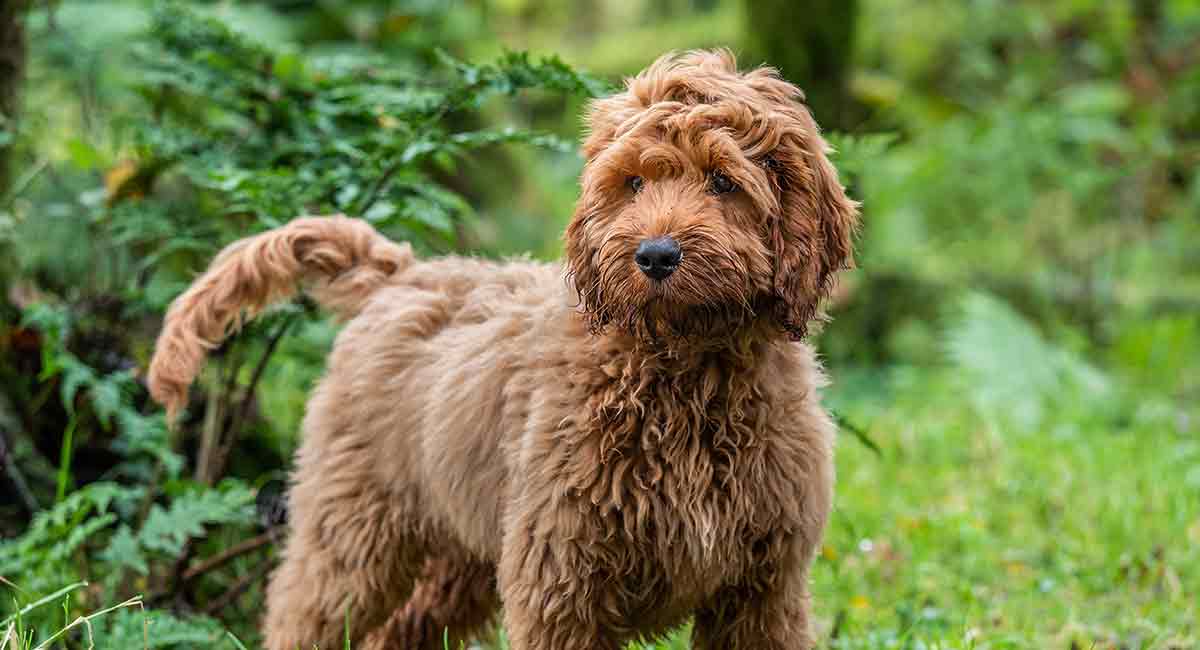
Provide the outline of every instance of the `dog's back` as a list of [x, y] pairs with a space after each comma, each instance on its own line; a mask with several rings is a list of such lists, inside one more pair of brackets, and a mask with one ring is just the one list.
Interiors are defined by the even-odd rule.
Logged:
[[[321, 446], [327, 432], [353, 430], [361, 445], [374, 449], [371, 474], [383, 485], [416, 492], [431, 525], [439, 525], [473, 553], [495, 562], [501, 528], [499, 500], [509, 479], [504, 446], [513, 443], [513, 432], [524, 430], [530, 409], [528, 402], [542, 359], [537, 353], [583, 333], [583, 323], [571, 315], [574, 309], [558, 265], [521, 261], [502, 263], [450, 257], [417, 263], [384, 285], [340, 334], [330, 356], [327, 375], [314, 395], [305, 427], [306, 445]], [[339, 419], [339, 424], [321, 421], [329, 417]], [[563, 327], [577, 331], [573, 337]]]

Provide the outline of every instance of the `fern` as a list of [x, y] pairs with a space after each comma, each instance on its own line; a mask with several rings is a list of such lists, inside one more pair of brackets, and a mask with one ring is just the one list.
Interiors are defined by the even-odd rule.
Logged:
[[1088, 404], [1100, 403], [1111, 389], [1109, 379], [1101, 372], [1076, 355], [1047, 341], [1031, 323], [999, 299], [984, 293], [969, 293], [961, 299], [957, 317], [947, 330], [948, 351], [950, 358], [963, 372], [967, 393], [973, 405], [989, 422], [1021, 431], [1034, 431], [1044, 424], [1049, 406], [1062, 405], [1064, 396], [1083, 397]]
[[[143, 92], [168, 110], [162, 121], [142, 126], [139, 136], [144, 152], [143, 168], [154, 172], [176, 167], [198, 187], [219, 195], [227, 213], [251, 213], [260, 228], [273, 227], [299, 213], [339, 211], [368, 216], [377, 224], [405, 230], [417, 229], [442, 239], [453, 237], [453, 220], [465, 215], [465, 201], [432, 179], [424, 166], [432, 160], [444, 165], [471, 149], [504, 143], [523, 143], [560, 150], [574, 148], [556, 137], [515, 128], [456, 133], [446, 130], [445, 115], [476, 109], [488, 96], [512, 94], [530, 88], [588, 95], [602, 94], [608, 88], [603, 82], [574, 70], [555, 57], [534, 61], [526, 53], [509, 53], [490, 64], [468, 64], [439, 53], [441, 65], [431, 73], [417, 77], [371, 59], [335, 66], [301, 56], [274, 51], [236, 33], [217, 20], [200, 17], [176, 5], [163, 5], [153, 14], [152, 41], [139, 55]], [[164, 231], [156, 246], [181, 237], [188, 242], [212, 242], [211, 236], [200, 236], [201, 223], [195, 229]], [[196, 115], [188, 98], [203, 99], [207, 114]], [[133, 227], [113, 224], [124, 232], [137, 231]], [[435, 193], [415, 188], [435, 188]]]
[[203, 616], [193, 616], [183, 619], [161, 610], [144, 611], [128, 609], [115, 612], [95, 627], [94, 635], [98, 648], [197, 648], [232, 647], [220, 642], [225, 636], [225, 629], [214, 620]]
[[75, 414], [81, 392], [104, 428], [111, 429], [114, 423], [120, 428], [114, 449], [131, 459], [144, 455], [153, 459], [163, 466], [170, 477], [176, 477], [182, 469], [183, 459], [171, 449], [164, 420], [161, 414], [144, 415], [132, 406], [133, 395], [139, 390], [131, 370], [121, 370], [106, 374], [98, 373], [68, 349], [66, 343], [71, 327], [70, 313], [63, 307], [37, 303], [27, 308], [23, 314], [23, 323], [44, 333], [42, 380], [61, 377], [60, 392], [62, 402], [68, 413]]
[[[69, 560], [78, 553], [90, 553], [96, 548], [95, 558], [105, 567], [104, 584], [114, 587], [127, 570], [146, 575], [150, 573], [152, 558], [174, 558], [187, 540], [205, 535], [208, 525], [246, 525], [253, 521], [254, 492], [239, 481], [226, 481], [214, 489], [193, 488], [170, 500], [166, 506], [154, 504], [140, 529], [136, 530], [131, 523], [122, 523], [113, 530], [115, 523], [133, 521], [134, 505], [144, 497], [144, 489], [123, 487], [112, 483], [94, 483], [73, 492], [52, 508], [39, 514], [22, 536], [0, 545], [0, 574], [27, 593], [40, 593], [80, 577], [72, 571], [75, 563]], [[194, 635], [201, 633], [211, 642], [223, 632], [209, 625], [195, 627], [168, 621], [166, 628], [156, 628], [156, 647], [197, 640]], [[45, 632], [53, 618], [43, 611], [33, 623]], [[164, 630], [179, 632], [182, 636], [158, 635]]]
[[130, 408], [124, 408], [116, 412], [120, 433], [113, 445], [114, 450], [129, 458], [136, 458], [143, 455], [148, 456], [156, 460], [170, 478], [177, 478], [183, 470], [184, 459], [172, 449], [168, 430], [162, 412], [146, 415]]
[[168, 507], [154, 506], [138, 536], [138, 543], [145, 549], [170, 555], [178, 555], [189, 538], [203, 536], [206, 525], [223, 524], [251, 524], [254, 520], [254, 492], [239, 482], [227, 480], [216, 489], [194, 489], [173, 499]]
[[455, 69], [465, 86], [459, 93], [466, 93], [459, 101], [477, 105], [490, 95], [498, 93], [511, 94], [526, 88], [537, 87], [587, 96], [600, 96], [612, 91], [612, 86], [603, 80], [573, 69], [556, 56], [546, 57], [534, 62], [527, 52], [507, 52], [494, 64], [471, 64], [456, 60], [444, 52], [438, 51], [442, 61]]
[[70, 330], [70, 315], [66, 309], [46, 304], [34, 304], [25, 310], [22, 324], [41, 330], [45, 336], [43, 348], [43, 368], [40, 378], [44, 380], [60, 376], [60, 396], [64, 407], [70, 413], [75, 413], [76, 399], [81, 391], [87, 391], [98, 415], [107, 427], [113, 416], [120, 408], [125, 388], [133, 382], [132, 375], [126, 371], [102, 375], [81, 360], [67, 349], [66, 341]]
[[122, 525], [112, 537], [107, 547], [97, 555], [98, 559], [111, 567], [114, 573], [119, 573], [125, 570], [132, 570], [142, 575], [149, 574], [149, 565], [138, 539], [128, 525]]
[[217, 622], [207, 617], [197, 616], [181, 619], [166, 611], [145, 610], [141, 597], [130, 598], [120, 603], [102, 608], [59, 625], [52, 625], [42, 630], [33, 629], [28, 622], [40, 612], [45, 613], [72, 595], [89, 586], [87, 582], [78, 582], [59, 589], [24, 606], [3, 620], [0, 628], [6, 636], [0, 639], [6, 649], [45, 650], [69, 638], [68, 633], [76, 629], [87, 642], [89, 648], [182, 648], [209, 647], [228, 634]]
[[69, 567], [60, 563], [82, 548], [93, 535], [110, 526], [117, 520], [114, 510], [119, 508], [128, 509], [144, 494], [144, 489], [124, 487], [113, 483], [102, 482], [91, 484], [73, 492], [53, 507], [38, 514], [20, 537], [0, 544], [0, 574], [33, 593], [67, 581], [72, 577]]
[[65, 538], [49, 550], [46, 556], [52, 562], [64, 561], [76, 551], [95, 534], [111, 525], [118, 520], [115, 514], [107, 513], [102, 515], [89, 518], [70, 529]]

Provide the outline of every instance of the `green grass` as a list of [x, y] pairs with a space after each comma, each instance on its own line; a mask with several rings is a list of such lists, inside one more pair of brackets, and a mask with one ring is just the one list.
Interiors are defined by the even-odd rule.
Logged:
[[896, 399], [872, 424], [872, 434], [883, 449], [882, 458], [847, 438], [839, 448], [836, 511], [829, 526], [825, 550], [814, 569], [814, 599], [826, 636], [840, 619], [832, 648], [1194, 648], [1200, 646], [1200, 485], [1195, 481], [1200, 463], [1200, 441], [1161, 423], [1082, 431], [1048, 422], [1038, 432], [1012, 433], [987, 425], [964, 410], [953, 388], [921, 383]]
[[37, 600], [21, 607], [0, 622], [0, 650], [44, 650], [55, 647], [55, 642], [60, 642], [68, 633], [77, 628], [82, 628], [87, 650], [95, 650], [96, 644], [92, 630], [92, 621], [125, 608], [142, 608], [143, 604], [140, 596], [131, 598], [123, 602], [86, 615], [78, 616], [72, 620], [66, 621], [60, 629], [43, 639], [36, 638], [36, 631], [26, 628], [23, 617], [40, 608], [52, 606], [61, 602], [65, 614], [69, 606], [69, 598], [72, 593], [88, 586], [87, 582], [79, 582], [67, 586]]

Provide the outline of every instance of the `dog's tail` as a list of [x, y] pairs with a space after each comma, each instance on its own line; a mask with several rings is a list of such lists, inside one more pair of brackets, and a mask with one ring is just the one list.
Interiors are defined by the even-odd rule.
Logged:
[[387, 240], [364, 221], [338, 216], [297, 218], [284, 226], [232, 243], [217, 256], [208, 269], [170, 306], [150, 365], [148, 383], [152, 397], [165, 406], [172, 419], [187, 402], [188, 387], [202, 367], [207, 352], [217, 346], [234, 329], [268, 305], [296, 294], [299, 282], [307, 283], [308, 292], [319, 304], [346, 320], [361, 311], [370, 296], [393, 276], [413, 264], [412, 247]]

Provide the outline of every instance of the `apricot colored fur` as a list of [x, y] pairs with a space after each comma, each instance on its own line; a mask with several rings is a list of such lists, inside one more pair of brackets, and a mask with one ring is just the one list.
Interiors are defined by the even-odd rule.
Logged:
[[[492, 262], [455, 257], [421, 261], [362, 222], [344, 217], [306, 218], [231, 245], [170, 309], [150, 371], [150, 390], [174, 413], [181, 409], [206, 353], [245, 317], [305, 285], [315, 299], [347, 320], [329, 357], [327, 374], [310, 398], [289, 498], [291, 527], [282, 562], [270, 581], [264, 631], [269, 650], [339, 647], [347, 611], [355, 648], [440, 648], [447, 629], [452, 647], [487, 629], [500, 613], [513, 650], [617, 649], [630, 638], [656, 635], [693, 617], [695, 648], [759, 650], [812, 647], [807, 574], [831, 507], [834, 428], [818, 401], [823, 375], [804, 335], [839, 270], [849, 265], [858, 206], [845, 195], [800, 92], [766, 67], [739, 74], [729, 52], [666, 55], [627, 83], [623, 92], [592, 102], [578, 208], [566, 232], [566, 263]], [[666, 235], [678, 240], [685, 255], [677, 271], [661, 283], [643, 276], [632, 261], [640, 240]], [[725, 173], [739, 188], [724, 195], [710, 191], [711, 172]], [[629, 177], [645, 179], [636, 193]]]

